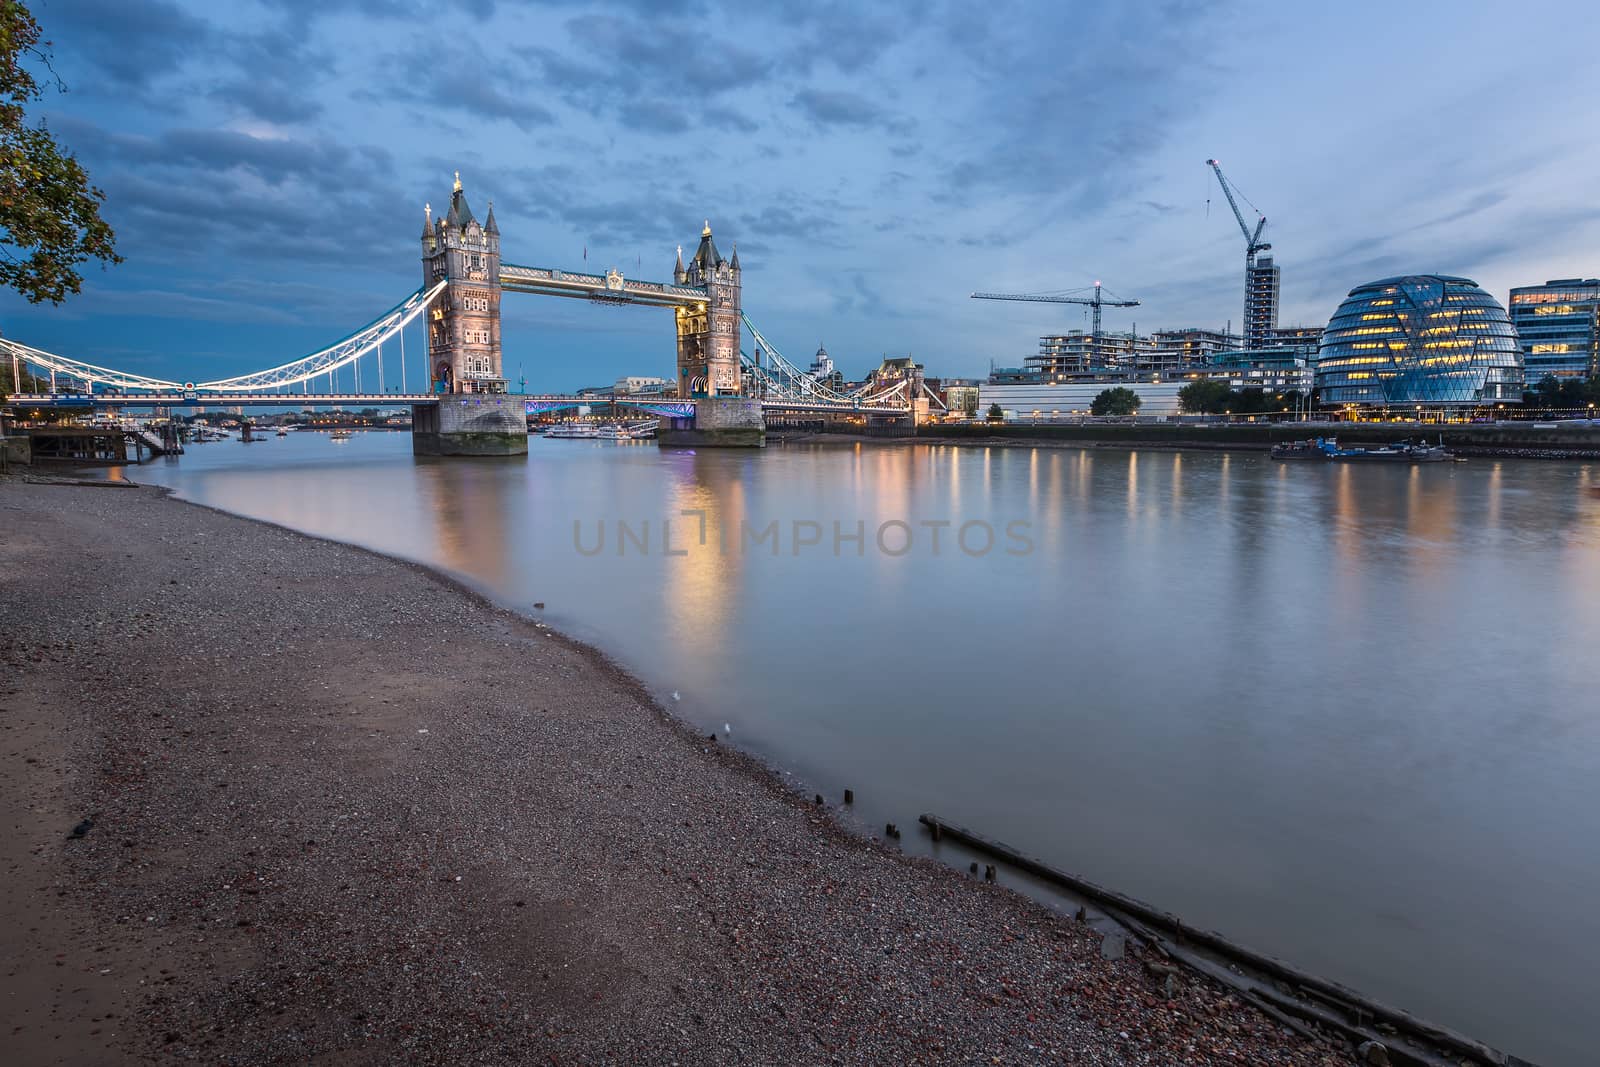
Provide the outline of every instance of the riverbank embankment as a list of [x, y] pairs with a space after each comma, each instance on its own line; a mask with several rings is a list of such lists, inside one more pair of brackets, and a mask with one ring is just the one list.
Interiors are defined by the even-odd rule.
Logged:
[[1317, 436], [1336, 436], [1346, 446], [1379, 446], [1419, 437], [1465, 456], [1549, 459], [1600, 459], [1600, 424], [1577, 421], [1545, 424], [1531, 422], [1443, 425], [1420, 423], [1203, 423], [1051, 424], [1002, 423], [941, 424], [919, 427], [915, 437], [897, 440], [986, 445], [1140, 448], [1195, 450], [1269, 450], [1274, 444]]
[[1299, 1037], [1206, 978], [1149, 968], [1138, 947], [1106, 960], [1096, 933], [1017, 894], [843, 830], [827, 808], [795, 795], [757, 762], [670, 719], [633, 680], [591, 651], [418, 567], [138, 491], [0, 482], [0, 733], [5, 974], [0, 979], [13, 1063], [148, 1061], [405, 1063], [810, 1063], [1349, 1064], [1349, 1047]]

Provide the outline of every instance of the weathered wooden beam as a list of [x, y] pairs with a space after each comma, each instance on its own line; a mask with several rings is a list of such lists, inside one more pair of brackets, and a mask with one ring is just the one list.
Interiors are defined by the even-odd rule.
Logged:
[[1110, 909], [1127, 913], [1160, 932], [1202, 947], [1270, 976], [1317, 992], [1321, 996], [1347, 1006], [1458, 1055], [1477, 1058], [1494, 1067], [1515, 1067], [1524, 1062], [1470, 1037], [1417, 1018], [1404, 1011], [1373, 1000], [1342, 985], [1299, 970], [1282, 961], [1238, 944], [1213, 931], [1192, 927], [1176, 915], [1064, 871], [1025, 854], [1008, 845], [952, 823], [928, 812], [918, 819], [938, 836], [947, 836]]

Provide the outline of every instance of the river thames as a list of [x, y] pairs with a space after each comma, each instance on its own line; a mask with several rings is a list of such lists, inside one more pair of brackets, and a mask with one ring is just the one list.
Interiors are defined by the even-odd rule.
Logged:
[[190, 500], [430, 564], [613, 655], [684, 718], [758, 754], [809, 792], [855, 791], [854, 817], [867, 832], [898, 822], [908, 851], [929, 849], [915, 816], [931, 811], [1299, 966], [1543, 1064], [1578, 1064], [1600, 1045], [1589, 947], [1600, 943], [1600, 733], [1594, 652], [1600, 640], [1600, 464], [1485, 460], [1411, 467], [1279, 464], [1260, 454], [887, 445], [778, 445], [762, 451], [660, 451], [653, 444], [533, 440], [526, 460], [414, 460], [406, 433], [359, 433], [344, 443], [305, 431], [243, 447], [233, 441], [194, 446], [180, 459], [126, 469], [131, 479], [168, 485]]

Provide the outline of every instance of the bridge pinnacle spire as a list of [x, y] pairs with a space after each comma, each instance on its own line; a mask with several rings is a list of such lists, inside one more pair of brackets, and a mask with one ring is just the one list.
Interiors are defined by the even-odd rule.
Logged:
[[729, 264], [730, 268], [736, 271], [740, 269], [739, 257], [737, 247], [737, 242], [735, 241], [732, 246], [732, 255]]
[[453, 192], [460, 193], [463, 187], [462, 184], [459, 170], [454, 171], [454, 181]]
[[702, 233], [702, 237], [710, 237], [712, 233], [709, 223], [709, 220], [705, 220], [704, 227]]

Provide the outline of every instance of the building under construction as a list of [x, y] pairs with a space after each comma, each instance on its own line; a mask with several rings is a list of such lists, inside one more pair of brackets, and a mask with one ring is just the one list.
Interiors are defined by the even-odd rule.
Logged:
[[1224, 176], [1218, 160], [1212, 159], [1206, 162], [1212, 169], [1245, 239], [1245, 289], [1243, 331], [1245, 350], [1251, 350], [1267, 347], [1277, 326], [1281, 273], [1270, 255], [1258, 259], [1259, 254], [1273, 249], [1271, 243], [1263, 240], [1267, 218], [1257, 210], [1258, 220], [1253, 231], [1248, 224], [1235, 196], [1237, 191]]
[[1258, 260], [1247, 268], [1245, 305], [1244, 342], [1247, 351], [1269, 347], [1278, 328], [1278, 318], [1280, 283], [1280, 271], [1271, 255]]

